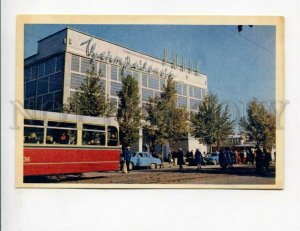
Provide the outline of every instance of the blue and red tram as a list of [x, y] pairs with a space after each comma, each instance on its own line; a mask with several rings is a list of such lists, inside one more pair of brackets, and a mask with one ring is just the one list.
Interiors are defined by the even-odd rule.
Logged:
[[78, 174], [87, 172], [106, 171], [118, 171], [120, 168], [120, 153], [118, 124], [115, 117], [93, 117], [62, 113], [51, 112], [31, 110], [25, 110], [24, 121], [24, 153], [23, 157], [24, 163], [24, 176], [54, 175], [71, 174]]

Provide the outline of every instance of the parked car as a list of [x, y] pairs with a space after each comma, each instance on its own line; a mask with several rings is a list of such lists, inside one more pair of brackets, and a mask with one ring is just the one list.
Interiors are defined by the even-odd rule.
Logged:
[[217, 165], [219, 164], [219, 154], [218, 152], [214, 152], [212, 153], [204, 158], [204, 159], [206, 163], [206, 164], [210, 164]]
[[[147, 152], [134, 152], [132, 153], [131, 154], [131, 161], [129, 164], [129, 170], [131, 170], [135, 168], [144, 167], [148, 167], [151, 169], [159, 168], [162, 167], [162, 163], [161, 159], [153, 157], [151, 153]], [[121, 167], [123, 164], [123, 157], [121, 160]]]

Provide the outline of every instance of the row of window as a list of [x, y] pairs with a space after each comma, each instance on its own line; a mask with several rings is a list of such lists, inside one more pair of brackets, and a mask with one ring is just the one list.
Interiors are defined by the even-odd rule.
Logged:
[[28, 109], [32, 109], [50, 111], [60, 111], [62, 106], [62, 91], [56, 91], [58, 92], [49, 93], [41, 96], [29, 98], [24, 100], [24, 108]]
[[[92, 67], [91, 59], [86, 58], [75, 55], [72, 55], [71, 64], [71, 71], [83, 73], [85, 75], [89, 69], [90, 71]], [[100, 70], [102, 78], [106, 78], [106, 64], [101, 62], [96, 62], [98, 61], [94, 62], [94, 66], [95, 70], [94, 70], [97, 74]]]
[[[77, 138], [78, 132], [75, 123], [71, 123], [51, 121], [48, 122], [46, 130], [46, 133], [44, 133], [43, 121], [39, 120], [30, 120], [24, 119], [24, 143], [40, 144], [44, 144], [44, 142], [47, 144], [61, 144], [76, 145], [78, 137]], [[82, 139], [81, 141], [82, 145], [95, 145], [106, 146], [106, 133], [107, 135], [107, 146], [118, 146], [118, 132], [116, 127], [112, 126], [107, 126], [107, 134], [105, 126], [94, 125], [88, 124], [83, 124], [82, 135]], [[44, 134], [46, 134], [45, 140], [44, 138]]]
[[26, 82], [24, 86], [25, 95], [25, 99], [50, 93], [55, 91], [62, 90], [63, 78], [63, 74], [64, 73], [60, 72], [40, 78], [36, 81], [34, 81]]
[[148, 89], [142, 88], [142, 101], [149, 101], [149, 98], [159, 97], [161, 96], [161, 92], [156, 91]]
[[64, 68], [64, 57], [63, 55], [59, 55], [59, 56], [54, 57], [38, 64], [32, 65], [34, 66], [26, 67], [24, 70], [24, 80], [25, 82], [39, 78], [58, 72], [62, 71]]
[[198, 87], [190, 86], [189, 87], [189, 96], [193, 98], [200, 99], [204, 99], [205, 95], [206, 95], [206, 90]]
[[[78, 88], [82, 82], [85, 76], [86, 71], [91, 68], [91, 64], [90, 59], [85, 58], [74, 55], [72, 55], [71, 70], [74, 71], [83, 73], [84, 75], [77, 74], [72, 72], [71, 86], [72, 90]], [[146, 73], [142, 73], [142, 87], [149, 88], [162, 91], [166, 80]], [[138, 81], [139, 72], [121, 68], [113, 65], [111, 65], [111, 80], [121, 82], [122, 75], [123, 76], [131, 75]], [[198, 87], [189, 86], [189, 96], [196, 99], [203, 99], [205, 96], [205, 90]], [[187, 96], [187, 84], [176, 82], [176, 90], [177, 94], [183, 96]], [[106, 78], [106, 64], [101, 62], [94, 62], [96, 63], [95, 67], [96, 71], [100, 68], [102, 73]], [[119, 85], [115, 83], [111, 92], [113, 96], [116, 96], [116, 90], [119, 89]]]

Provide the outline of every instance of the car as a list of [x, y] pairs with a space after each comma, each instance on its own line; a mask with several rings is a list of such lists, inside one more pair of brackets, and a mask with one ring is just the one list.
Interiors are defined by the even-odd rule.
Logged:
[[204, 158], [204, 159], [206, 163], [206, 164], [210, 164], [217, 165], [219, 164], [219, 154], [218, 152], [214, 152], [210, 154]]
[[[131, 170], [135, 168], [146, 167], [150, 168], [151, 169], [161, 168], [162, 167], [162, 163], [161, 159], [153, 157], [151, 153], [147, 152], [132, 152], [131, 155], [131, 160], [128, 167], [129, 167], [129, 170]], [[123, 164], [123, 157], [121, 161], [121, 167]]]

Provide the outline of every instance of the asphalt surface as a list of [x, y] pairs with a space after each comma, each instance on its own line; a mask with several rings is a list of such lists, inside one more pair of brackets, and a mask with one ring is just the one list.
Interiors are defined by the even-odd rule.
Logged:
[[195, 166], [184, 166], [184, 170], [179, 171], [178, 166], [174, 166], [166, 163], [163, 169], [136, 169], [126, 174], [122, 173], [121, 171], [117, 172], [99, 172], [85, 173], [81, 176], [69, 175], [63, 176], [58, 179], [54, 177], [42, 177], [27, 179], [24, 181], [27, 183], [62, 183], [66, 184], [70, 183], [83, 184], [226, 184], [251, 184], [275, 184], [275, 170], [274, 166], [270, 166], [270, 172], [267, 176], [263, 176], [257, 173], [254, 165], [236, 165], [231, 169], [222, 170], [219, 165], [215, 166], [211, 165], [201, 167], [203, 168], [199, 171], [198, 171]]

